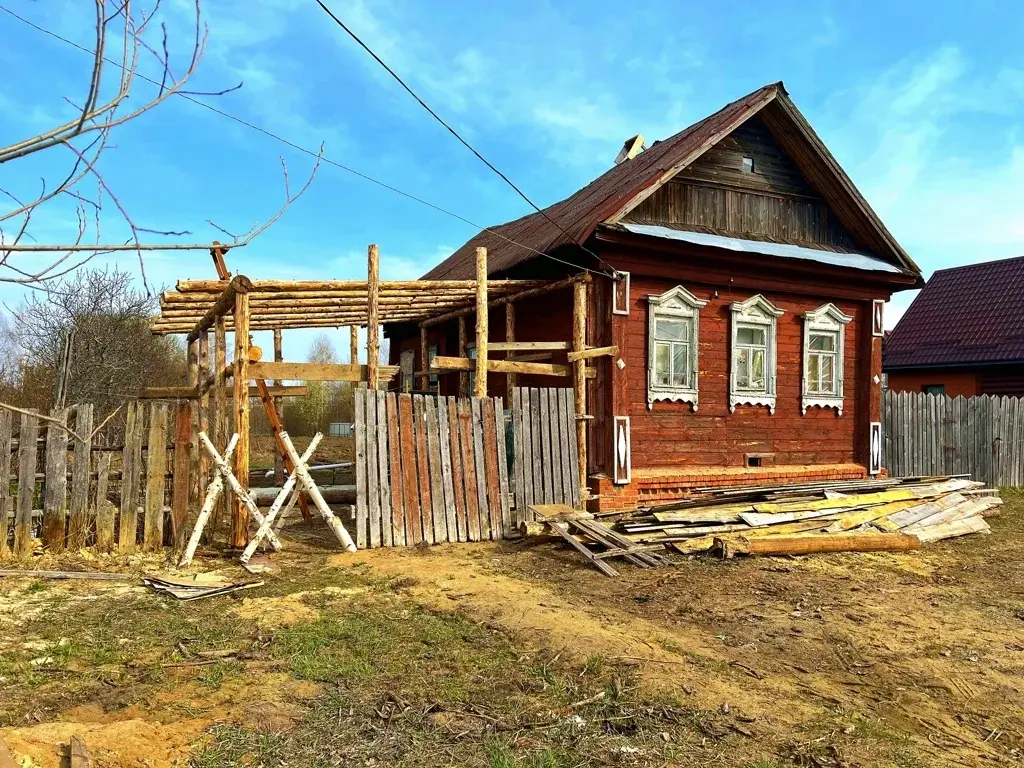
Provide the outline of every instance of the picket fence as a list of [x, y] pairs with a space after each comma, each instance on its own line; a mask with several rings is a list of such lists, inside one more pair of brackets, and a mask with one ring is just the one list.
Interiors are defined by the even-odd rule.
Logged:
[[887, 391], [883, 399], [885, 465], [892, 476], [913, 476], [951, 474], [965, 474], [990, 486], [1024, 486], [1024, 403], [1017, 397], [985, 395], [968, 398], [920, 393]]
[[115, 423], [94, 435], [94, 408], [90, 403], [53, 411], [48, 417], [68, 426], [70, 432], [38, 415], [0, 410], [0, 460], [0, 489], [0, 556], [25, 557], [33, 553], [37, 537], [48, 553], [92, 547], [101, 552], [133, 553], [139, 548], [154, 552], [162, 547], [179, 545], [188, 525], [189, 497], [197, 492], [191, 485], [196, 478], [191, 447], [191, 406], [190, 402], [129, 401]]

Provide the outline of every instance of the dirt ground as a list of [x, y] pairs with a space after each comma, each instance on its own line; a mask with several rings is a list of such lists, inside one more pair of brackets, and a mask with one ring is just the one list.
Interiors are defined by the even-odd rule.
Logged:
[[[286, 532], [286, 548], [263, 587], [197, 603], [179, 603], [130, 585], [0, 579], [0, 735], [24, 766], [61, 766], [67, 739], [82, 733], [98, 766], [354, 765], [636, 766], [973, 766], [1024, 763], [1024, 497], [1008, 494], [1002, 517], [992, 520], [993, 534], [943, 542], [911, 554], [852, 554], [722, 561], [692, 556], [669, 568], [642, 571], [623, 564], [619, 579], [608, 579], [553, 542], [498, 543], [337, 554], [323, 535], [298, 524]], [[204, 655], [227, 648], [238, 652], [214, 662]]]

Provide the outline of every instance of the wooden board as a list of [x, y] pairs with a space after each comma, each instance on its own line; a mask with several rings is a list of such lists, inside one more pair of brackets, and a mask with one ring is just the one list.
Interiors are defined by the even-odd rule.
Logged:
[[426, 431], [431, 497], [432, 539], [434, 543], [448, 542], [447, 523], [444, 505], [443, 475], [441, 458], [438, 413], [437, 406], [440, 398], [429, 396], [424, 399], [424, 411]]
[[130, 402], [127, 408], [121, 486], [118, 551], [124, 554], [132, 554], [136, 548], [138, 520], [138, 507], [142, 462], [143, 409], [138, 402]]
[[402, 449], [400, 442], [398, 407], [397, 395], [392, 393], [386, 393], [386, 409], [388, 421], [388, 450], [390, 459], [389, 478], [391, 487], [392, 511], [391, 525], [393, 532], [394, 546], [403, 546], [409, 543], [407, 539], [405, 522], [406, 516], [406, 490], [404, 484], [402, 465]]
[[109, 452], [96, 453], [96, 470], [97, 476], [94, 502], [96, 525], [96, 547], [99, 552], [107, 553], [113, 551], [115, 539], [115, 509], [113, 504], [107, 500], [112, 454]]
[[501, 518], [501, 496], [500, 479], [498, 470], [497, 441], [494, 402], [491, 398], [480, 400], [481, 430], [483, 445], [483, 459], [486, 482], [486, 492], [489, 522], [488, 527], [490, 538], [494, 540], [502, 538], [503, 532], [503, 526]]
[[417, 477], [421, 511], [420, 522], [421, 527], [420, 540], [429, 545], [434, 543], [433, 522], [431, 518], [433, 506], [432, 501], [432, 488], [430, 478], [429, 468], [424, 399], [423, 394], [412, 395], [413, 403], [413, 432], [416, 456], [416, 477]]
[[500, 501], [502, 528], [502, 537], [514, 535], [511, 513], [511, 496], [509, 486], [507, 425], [504, 407], [503, 399], [499, 397], [494, 399], [493, 403], [495, 415], [500, 494]]
[[463, 464], [461, 445], [461, 422], [459, 416], [459, 400], [450, 396], [447, 400], [447, 407], [449, 423], [450, 453], [452, 472], [454, 502], [456, 513], [456, 519], [457, 541], [462, 542], [468, 541], [468, 509], [465, 491], [465, 472]]
[[[354, 393], [355, 464], [356, 484], [356, 544], [361, 550], [367, 546], [368, 538], [368, 519], [369, 495], [373, 493], [367, 482], [367, 441], [373, 445], [374, 432], [369, 430], [366, 415], [367, 396], [366, 391], [357, 389]], [[372, 458], [376, 462], [376, 455]]]
[[398, 406], [403, 482], [405, 497], [405, 520], [406, 544], [410, 546], [418, 544], [422, 541], [421, 512], [416, 462], [412, 395], [401, 393], [398, 397]]
[[[380, 480], [379, 455], [378, 440], [387, 440], [387, 431], [378, 408], [378, 401], [375, 390], [360, 390], [364, 404], [365, 429], [364, 451], [362, 459], [365, 469], [367, 488], [367, 509], [364, 536], [369, 547], [374, 548], [381, 546], [382, 540], [382, 492]], [[384, 417], [386, 418], [386, 407]]]
[[472, 425], [472, 411], [471, 400], [459, 400], [457, 407], [459, 427], [460, 446], [466, 501], [467, 527], [467, 537], [469, 541], [479, 541], [481, 536], [480, 525], [480, 509], [475, 456], [473, 444]]
[[482, 398], [472, 398], [470, 404], [472, 419], [471, 425], [472, 455], [475, 466], [477, 501], [479, 514], [480, 540], [488, 540], [490, 536], [490, 519], [487, 489], [487, 467], [483, 444], [483, 431], [481, 427], [482, 418], [481, 411]]
[[144, 548], [149, 551], [158, 551], [163, 545], [164, 523], [164, 498], [166, 485], [167, 457], [167, 431], [168, 411], [166, 403], [158, 402], [151, 405], [147, 453], [147, 477], [145, 501], [144, 540]]
[[391, 439], [387, 413], [387, 394], [381, 391], [367, 390], [367, 397], [372, 398], [376, 406], [377, 420], [376, 457], [368, 455], [367, 461], [377, 461], [377, 480], [379, 485], [380, 503], [380, 538], [382, 546], [394, 546], [395, 532], [392, 515], [392, 497], [388, 447]]
[[9, 541], [9, 535], [13, 514], [10, 483], [11, 477], [11, 453], [13, 438], [13, 413], [3, 408], [0, 412], [0, 460], [0, 484], [0, 559], [10, 552]]
[[35, 488], [35, 478], [37, 461], [38, 417], [22, 413], [20, 423], [19, 438], [19, 464], [17, 505], [15, 516], [14, 553], [17, 558], [26, 558], [32, 554], [32, 510], [34, 506]]
[[72, 551], [78, 551], [87, 545], [91, 527], [89, 498], [91, 466], [91, 436], [93, 428], [93, 404], [79, 404], [76, 409], [75, 430], [78, 436], [74, 438], [73, 466], [72, 483], [70, 498], [70, 510], [68, 546]]
[[525, 494], [523, 468], [523, 432], [521, 388], [513, 387], [510, 393], [510, 404], [512, 420], [513, 454], [512, 481], [515, 503], [515, 514], [513, 520], [514, 526], [525, 520]]
[[[67, 486], [67, 446], [68, 432], [51, 422], [47, 425], [45, 465], [42, 541], [45, 548], [52, 552], [60, 552], [64, 550], [66, 541], [67, 506], [66, 500]], [[68, 408], [52, 409], [50, 417], [62, 424], [67, 424]]]
[[441, 397], [437, 399], [437, 416], [439, 431], [438, 437], [442, 479], [443, 501], [445, 518], [446, 536], [445, 541], [452, 542], [458, 541], [458, 530], [456, 520], [456, 492], [452, 467], [450, 424], [448, 413], [450, 398]]

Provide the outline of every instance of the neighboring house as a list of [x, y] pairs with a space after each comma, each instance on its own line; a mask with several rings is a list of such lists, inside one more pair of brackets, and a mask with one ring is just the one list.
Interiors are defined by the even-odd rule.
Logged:
[[[759, 89], [670, 138], [640, 151], [642, 136], [630, 139], [612, 168], [578, 192], [546, 209], [480, 233], [426, 275], [424, 279], [473, 279], [475, 246], [487, 246], [489, 274], [498, 277], [555, 279], [582, 267], [595, 271], [589, 290], [587, 341], [592, 346], [618, 345], [618, 356], [593, 359], [596, 377], [588, 382], [590, 487], [601, 510], [682, 497], [696, 487], [863, 477], [881, 470], [880, 447], [882, 305], [894, 292], [922, 285], [918, 268], [884, 226], [792, 102], [781, 82]], [[569, 292], [516, 304], [516, 341], [571, 340], [572, 297]], [[390, 326], [392, 363], [411, 350], [420, 368], [418, 329], [410, 326]], [[455, 322], [430, 331], [429, 342], [442, 356], [459, 354]], [[569, 386], [568, 380], [519, 376], [520, 386]], [[504, 339], [505, 313], [495, 310], [489, 322], [493, 342]], [[489, 393], [505, 395], [505, 375], [489, 375]], [[441, 376], [441, 393], [455, 395], [456, 375]], [[565, 363], [564, 351], [549, 359]]]
[[983, 394], [1024, 396], [1024, 257], [1018, 257], [936, 271], [884, 342], [883, 364], [892, 391], [924, 392], [968, 397]]

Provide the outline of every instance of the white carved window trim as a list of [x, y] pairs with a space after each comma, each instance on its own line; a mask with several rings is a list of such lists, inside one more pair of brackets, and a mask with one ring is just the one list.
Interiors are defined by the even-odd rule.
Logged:
[[[802, 361], [802, 414], [806, 414], [808, 407], [835, 408], [838, 415], [842, 415], [844, 399], [845, 338], [845, 327], [854, 318], [845, 314], [831, 302], [805, 314]], [[828, 333], [836, 335], [835, 362], [836, 390], [834, 394], [811, 392], [808, 380], [811, 336], [813, 332]]]
[[[734, 412], [738, 405], [768, 406], [770, 413], [774, 413], [776, 407], [777, 387], [776, 375], [777, 319], [785, 312], [776, 307], [762, 295], [758, 294], [742, 302], [732, 303], [731, 308], [732, 315], [730, 359], [730, 412]], [[752, 326], [764, 329], [766, 338], [765, 389], [760, 391], [742, 390], [737, 386], [737, 358], [738, 346], [737, 341], [738, 329], [743, 326]]]
[[[698, 407], [698, 386], [699, 374], [698, 370], [699, 322], [700, 309], [707, 304], [707, 300], [698, 299], [682, 286], [677, 286], [658, 296], [648, 296], [648, 337], [647, 394], [648, 408], [652, 408], [655, 400], [664, 400], [690, 403], [695, 412]], [[683, 386], [658, 384], [655, 380], [655, 343], [656, 321], [658, 317], [688, 321], [691, 327], [691, 332], [689, 349], [690, 381], [689, 385]]]

